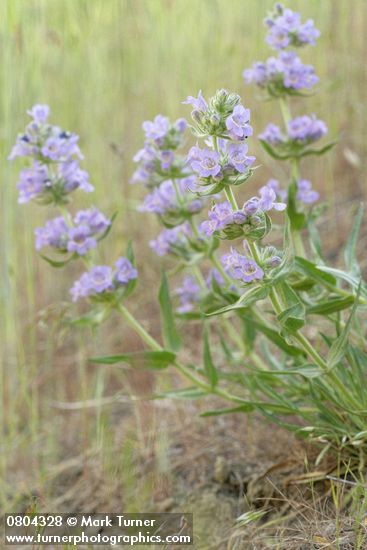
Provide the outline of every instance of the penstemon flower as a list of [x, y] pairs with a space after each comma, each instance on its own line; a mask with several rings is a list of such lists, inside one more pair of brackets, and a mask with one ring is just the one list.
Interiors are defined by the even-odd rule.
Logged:
[[172, 178], [180, 178], [189, 175], [185, 172], [184, 159], [176, 152], [183, 144], [185, 131], [187, 127], [186, 120], [182, 118], [175, 121], [172, 125], [168, 118], [158, 114], [153, 121], [146, 121], [142, 124], [146, 140], [143, 148], [134, 155], [133, 159], [138, 165], [130, 181], [132, 183], [141, 183], [149, 187], [159, 186], [162, 181]]
[[84, 273], [74, 284], [70, 291], [73, 301], [77, 301], [78, 299], [88, 297], [92, 298], [98, 296], [103, 299], [108, 299], [112, 297], [115, 291], [126, 286], [131, 281], [137, 279], [137, 271], [132, 265], [130, 261], [125, 257], [121, 257], [116, 262], [114, 271], [110, 266], [100, 265], [95, 266], [89, 271]]
[[200, 302], [201, 290], [199, 285], [193, 277], [187, 275], [182, 282], [182, 286], [176, 288], [175, 293], [179, 299], [180, 304], [176, 311], [179, 313], [187, 313], [193, 310], [196, 303]]
[[178, 253], [183, 250], [185, 251], [189, 245], [189, 238], [192, 234], [192, 230], [189, 224], [187, 222], [170, 229], [165, 229], [154, 239], [149, 242], [149, 245], [154, 252], [159, 256], [163, 256], [170, 253]]
[[225, 268], [233, 278], [245, 284], [251, 283], [255, 281], [261, 281], [264, 277], [264, 272], [254, 259], [248, 257], [238, 253], [233, 247], [230, 252], [222, 257], [222, 262]]
[[265, 23], [269, 30], [266, 40], [269, 45], [275, 49], [283, 49], [289, 46], [299, 47], [307, 45], [315, 45], [317, 39], [321, 33], [315, 28], [313, 20], [309, 19], [304, 23], [302, 23], [300, 14], [282, 6], [279, 2], [275, 7], [274, 12], [265, 19]]
[[63, 204], [67, 202], [69, 194], [78, 188], [86, 192], [93, 192], [93, 187], [89, 181], [89, 175], [79, 167], [79, 160], [83, 158], [78, 145], [79, 137], [75, 134], [68, 132], [48, 123], [48, 119], [50, 111], [48, 105], [35, 105], [28, 113], [34, 120], [26, 127], [25, 132], [19, 135], [9, 157], [10, 161], [20, 157], [29, 157], [32, 161], [31, 166], [21, 171], [17, 185], [19, 192], [19, 203], [25, 203], [31, 200], [41, 203]]
[[89, 251], [97, 246], [97, 241], [96, 237], [104, 233], [111, 223], [96, 207], [91, 209], [79, 211], [75, 216], [73, 221], [75, 225], [68, 226], [63, 215], [47, 222], [44, 227], [35, 229], [36, 245], [36, 249], [39, 250], [46, 246], [65, 252], [73, 252], [81, 256], [86, 255]]
[[319, 79], [315, 74], [314, 69], [312, 65], [304, 65], [298, 56], [293, 52], [283, 51], [279, 53], [278, 58], [272, 57], [268, 59], [265, 63], [257, 62], [249, 69], [244, 70], [243, 75], [244, 79], [247, 84], [253, 83], [268, 92], [269, 96], [276, 97], [280, 97], [287, 94], [292, 95], [296, 95], [300, 90], [304, 89], [308, 90], [314, 87], [318, 83]]
[[328, 131], [326, 124], [314, 115], [303, 115], [287, 121], [286, 134], [282, 132], [280, 128], [273, 124], [269, 124], [258, 137], [266, 150], [275, 158], [281, 159], [285, 160], [289, 158], [300, 158], [305, 155], [310, 154], [318, 154], [329, 149], [333, 143], [327, 145], [319, 151], [308, 148], [308, 146], [321, 139]]

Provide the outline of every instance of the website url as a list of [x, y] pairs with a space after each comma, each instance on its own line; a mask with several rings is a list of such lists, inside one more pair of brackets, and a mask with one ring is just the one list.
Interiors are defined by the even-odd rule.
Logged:
[[158, 535], [148, 535], [140, 533], [137, 535], [108, 535], [99, 533], [95, 535], [90, 535], [82, 532], [78, 535], [46, 535], [39, 533], [35, 535], [5, 535], [6, 544], [13, 545], [21, 544], [26, 545], [32, 545], [36, 544], [43, 545], [49, 544], [60, 545], [67, 544], [75, 546], [79, 544], [107, 544], [111, 546], [122, 545], [159, 544], [192, 544], [192, 538], [188, 535], [169, 535], [164, 538]]

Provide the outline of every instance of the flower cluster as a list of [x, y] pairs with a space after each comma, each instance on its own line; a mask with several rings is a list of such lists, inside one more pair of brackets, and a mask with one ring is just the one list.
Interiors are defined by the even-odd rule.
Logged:
[[284, 8], [281, 4], [277, 3], [274, 12], [265, 19], [265, 23], [269, 30], [266, 39], [267, 43], [273, 48], [279, 50], [286, 48], [290, 46], [299, 47], [306, 45], [315, 45], [317, 39], [321, 33], [315, 28], [313, 20], [310, 19], [302, 23], [300, 14], [289, 9]]
[[268, 91], [269, 95], [277, 97], [286, 94], [293, 94], [303, 89], [310, 89], [318, 83], [319, 79], [315, 74], [313, 66], [303, 64], [300, 58], [293, 52], [281, 51], [277, 57], [271, 57], [265, 62], [255, 62], [251, 68], [244, 70], [243, 75], [244, 79], [247, 84], [253, 83]]
[[109, 266], [101, 265], [94, 266], [90, 271], [84, 273], [74, 284], [70, 291], [73, 301], [77, 301], [79, 298], [92, 297], [98, 295], [110, 295], [119, 288], [124, 287], [131, 281], [137, 279], [137, 271], [126, 257], [120, 257], [115, 264], [115, 270]]
[[19, 135], [9, 157], [10, 161], [18, 157], [29, 157], [32, 161], [32, 165], [21, 171], [17, 187], [19, 191], [19, 203], [25, 203], [34, 200], [43, 203], [50, 203], [59, 204], [67, 202], [68, 195], [77, 188], [87, 192], [93, 191], [93, 187], [90, 183], [88, 173], [80, 168], [79, 160], [83, 158], [78, 145], [79, 137], [75, 134], [65, 131], [58, 127], [48, 123], [50, 108], [46, 105], [36, 105], [27, 113], [33, 118], [23, 133]]
[[193, 108], [191, 115], [195, 125], [194, 128], [197, 135], [201, 137], [206, 136], [226, 137], [224, 138], [240, 141], [252, 135], [253, 131], [250, 125], [250, 111], [240, 104], [240, 96], [222, 89], [218, 91], [208, 102], [204, 99], [200, 90], [197, 98], [190, 96], [182, 103], [187, 104], [191, 104]]
[[200, 211], [203, 206], [203, 199], [197, 197], [195, 193], [197, 189], [195, 176], [189, 176], [174, 182], [171, 180], [164, 181], [159, 187], [154, 188], [152, 192], [146, 195], [142, 204], [137, 210], [145, 212], [155, 213], [162, 216], [166, 214], [179, 214], [185, 216], [189, 216]]
[[171, 124], [168, 118], [162, 115], [157, 115], [153, 121], [146, 121], [142, 124], [145, 135], [145, 143], [143, 148], [137, 152], [133, 159], [138, 165], [131, 179], [131, 183], [141, 183], [149, 187], [158, 185], [163, 181], [173, 177], [184, 177], [185, 173], [183, 159], [175, 152], [183, 145], [184, 135], [187, 125], [186, 121], [182, 118]]
[[232, 248], [230, 252], [222, 257], [222, 262], [227, 272], [235, 279], [247, 284], [256, 281], [261, 281], [264, 277], [264, 270], [257, 264], [255, 260], [241, 254], [236, 249]]
[[180, 304], [176, 311], [179, 313], [189, 313], [194, 309], [195, 305], [199, 303], [204, 296], [206, 291], [210, 291], [213, 287], [213, 282], [220, 286], [223, 286], [224, 280], [222, 276], [217, 269], [211, 269], [208, 274], [205, 280], [206, 288], [201, 288], [194, 278], [190, 276], [186, 276], [183, 280], [180, 286], [175, 288], [175, 294], [178, 298]]
[[97, 246], [97, 241], [96, 237], [104, 233], [111, 223], [97, 208], [78, 211], [75, 216], [72, 225], [68, 226], [64, 217], [60, 216], [46, 222], [45, 226], [34, 230], [36, 239], [35, 245], [37, 250], [39, 250], [46, 246], [49, 246], [63, 252], [72, 252], [82, 256], [88, 253], [89, 251]]
[[218, 151], [214, 149], [208, 148], [201, 149], [197, 144], [191, 148], [187, 157], [187, 161], [192, 169], [204, 183], [216, 181], [219, 182], [225, 179], [237, 179], [242, 175], [247, 175], [251, 166], [255, 160], [255, 156], [247, 156], [248, 146], [244, 143], [228, 143], [223, 139], [218, 142]]
[[285, 146], [299, 145], [304, 146], [315, 142], [322, 138], [328, 131], [325, 123], [314, 115], [303, 115], [290, 120], [287, 125], [287, 135], [284, 135], [279, 127], [273, 124], [269, 124], [259, 136], [259, 139], [266, 142], [270, 145], [275, 146]]
[[154, 252], [159, 256], [163, 256], [169, 253], [180, 250], [187, 247], [188, 243], [188, 238], [193, 234], [190, 225], [186, 222], [171, 229], [165, 229], [154, 239], [149, 242], [149, 245]]
[[256, 241], [259, 237], [259, 228], [264, 222], [264, 218], [263, 214], [273, 209], [280, 211], [286, 209], [286, 204], [276, 201], [277, 197], [275, 190], [268, 186], [264, 186], [259, 191], [260, 197], [254, 197], [245, 202], [242, 208], [234, 211], [229, 201], [225, 201], [221, 203], [215, 203], [207, 215], [209, 219], [203, 222], [200, 227], [207, 236], [220, 231], [221, 237], [230, 239], [245, 235], [249, 238], [254, 237]]
[[[301, 202], [305, 205], [310, 205], [318, 201], [320, 197], [320, 194], [312, 188], [312, 184], [311, 181], [304, 179], [300, 179], [296, 181], [297, 188], [296, 199]], [[280, 187], [279, 180], [271, 179], [267, 182], [266, 186], [273, 190], [277, 197], [282, 201], [287, 201], [288, 197], [288, 192]]]
[[201, 289], [199, 285], [194, 278], [190, 276], [186, 276], [183, 280], [181, 286], [175, 288], [175, 293], [179, 299], [180, 305], [177, 309], [177, 313], [187, 313], [193, 310], [194, 304], [200, 301], [201, 295]]

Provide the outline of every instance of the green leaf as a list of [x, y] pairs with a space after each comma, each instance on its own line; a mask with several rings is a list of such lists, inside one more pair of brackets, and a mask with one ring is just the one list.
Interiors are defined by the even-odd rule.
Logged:
[[307, 314], [311, 314], [328, 315], [348, 308], [354, 304], [355, 300], [354, 296], [349, 296], [345, 298], [341, 297], [329, 299], [316, 305], [308, 307], [307, 310]]
[[327, 274], [343, 280], [346, 282], [356, 290], [360, 287], [360, 294], [367, 298], [367, 288], [365, 284], [358, 278], [349, 273], [347, 273], [338, 269], [332, 268], [325, 266], [318, 266], [318, 269]]
[[257, 321], [251, 318], [250, 323], [253, 327], [261, 332], [272, 342], [278, 347], [289, 355], [294, 356], [304, 355], [304, 351], [300, 349], [287, 343], [285, 339], [276, 331]]
[[361, 288], [361, 284], [358, 289], [357, 295], [352, 310], [343, 330], [336, 340], [332, 344], [329, 350], [327, 358], [327, 365], [329, 369], [334, 368], [341, 360], [346, 354], [348, 350], [348, 338], [351, 327], [352, 320], [356, 313]]
[[204, 326], [204, 332], [203, 339], [204, 337], [203, 354], [204, 370], [207, 377], [213, 389], [218, 383], [218, 374], [213, 362], [210, 350], [208, 328]]
[[207, 316], [219, 315], [227, 312], [239, 309], [243, 309], [247, 308], [254, 303], [267, 297], [269, 293], [269, 288], [264, 285], [253, 285], [234, 303], [207, 314]]
[[280, 375], [284, 376], [285, 375], [301, 375], [307, 378], [315, 378], [325, 374], [325, 372], [319, 366], [312, 364], [307, 364], [294, 368], [285, 370], [271, 371], [264, 371], [260, 373], [263, 378], [267, 378], [276, 377]]
[[364, 212], [364, 208], [363, 204], [360, 204], [357, 212], [355, 218], [354, 224], [348, 239], [344, 252], [344, 258], [347, 269], [354, 275], [359, 275], [360, 269], [359, 265], [356, 259], [356, 248], [358, 237], [360, 230]]
[[76, 318], [70, 320], [69, 323], [70, 325], [79, 327], [83, 328], [84, 327], [94, 327], [99, 325], [106, 320], [111, 312], [111, 308], [107, 307], [100, 309], [92, 309], [87, 313], [83, 315]]
[[47, 257], [47, 256], [40, 254], [41, 258], [43, 259], [53, 267], [56, 268], [61, 268], [63, 267], [72, 261], [76, 259], [77, 256], [74, 254], [71, 256], [66, 260], [61, 261], [57, 261]]
[[246, 413], [251, 412], [255, 409], [254, 405], [250, 403], [246, 403], [248, 404], [241, 405], [237, 407], [218, 409], [206, 411], [200, 414], [201, 417], [220, 416], [218, 415], [230, 414], [238, 412], [242, 412]]
[[181, 340], [176, 328], [172, 305], [169, 293], [169, 288], [166, 275], [163, 271], [159, 293], [159, 302], [160, 306], [163, 340], [167, 348], [175, 352], [179, 350], [181, 345]]
[[321, 261], [323, 261], [323, 254], [321, 244], [321, 239], [317, 228], [312, 218], [308, 218], [308, 230], [311, 248], [315, 255]]
[[195, 387], [189, 387], [178, 390], [174, 390], [160, 393], [154, 396], [155, 399], [169, 398], [174, 399], [195, 399], [203, 397], [209, 394], [208, 393], [194, 386]]
[[114, 212], [110, 219], [110, 223], [106, 229], [102, 234], [97, 240], [97, 241], [101, 241], [107, 237], [110, 232], [112, 228], [113, 223], [116, 218], [118, 214], [117, 210], [116, 212]]
[[300, 329], [305, 323], [305, 308], [295, 292], [287, 283], [281, 282], [275, 286], [279, 297], [284, 308], [285, 308], [277, 317], [284, 330], [291, 332], [294, 332]]
[[149, 351], [133, 352], [109, 356], [95, 357], [90, 359], [91, 362], [99, 364], [112, 365], [120, 363], [126, 363], [135, 368], [152, 369], [164, 369], [175, 362], [176, 355], [169, 351], [163, 350], [161, 351]]
[[298, 189], [296, 181], [294, 179], [291, 183], [288, 189], [288, 197], [287, 212], [290, 222], [292, 230], [298, 231], [304, 228], [306, 224], [306, 218], [305, 214], [297, 211], [297, 204], [296, 197]]
[[301, 157], [313, 155], [320, 156], [326, 153], [327, 152], [339, 142], [337, 140], [333, 140], [327, 144], [323, 147], [318, 149], [312, 148], [308, 148], [302, 151], [298, 156]]
[[261, 145], [268, 154], [273, 158], [277, 160], [285, 160], [289, 159], [292, 155], [288, 154], [282, 154], [278, 153], [271, 147], [269, 143], [264, 140], [259, 140]]
[[[137, 283], [137, 279], [133, 279], [128, 282], [128, 284], [124, 287], [123, 292], [123, 297], [126, 298], [133, 292], [135, 288]], [[133, 266], [135, 266], [135, 258], [132, 243], [130, 240], [127, 247], [126, 256], [129, 261], [130, 261]]]
[[327, 287], [328, 288], [336, 286], [336, 278], [331, 274], [324, 271], [323, 266], [317, 266], [312, 262], [303, 258], [296, 256], [295, 261], [296, 267], [304, 274], [311, 278], [316, 282]]

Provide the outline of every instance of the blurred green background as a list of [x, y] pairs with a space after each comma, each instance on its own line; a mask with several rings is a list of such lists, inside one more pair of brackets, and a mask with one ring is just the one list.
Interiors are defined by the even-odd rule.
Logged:
[[[134, 201], [142, 196], [142, 190], [127, 184], [133, 168], [131, 158], [142, 143], [141, 122], [161, 113], [173, 118], [189, 115], [189, 108], [180, 103], [189, 94], [195, 95], [200, 88], [206, 97], [222, 86], [240, 93], [244, 104], [252, 109], [252, 124], [257, 135], [269, 121], [281, 122], [277, 103], [257, 101], [255, 88], [245, 86], [242, 79], [242, 69], [272, 54], [264, 42], [263, 18], [274, 2], [266, 0], [2, 0], [0, 5], [1, 109], [1, 288], [3, 367], [1, 379], [3, 444], [5, 451], [1, 456], [3, 471], [14, 464], [14, 457], [26, 450], [29, 460], [41, 466], [57, 454], [58, 437], [56, 433], [64, 421], [48, 409], [52, 398], [75, 400], [103, 394], [106, 383], [104, 375], [86, 371], [87, 346], [85, 337], [69, 337], [67, 346], [56, 347], [54, 317], [48, 317], [42, 328], [38, 311], [68, 298], [68, 290], [79, 269], [72, 267], [59, 273], [40, 260], [33, 249], [33, 229], [54, 213], [33, 205], [18, 205], [15, 185], [21, 162], [10, 164], [7, 157], [17, 134], [27, 123], [26, 110], [36, 103], [48, 103], [52, 111], [52, 122], [80, 134], [86, 167], [97, 190], [93, 196], [78, 196], [76, 204], [94, 203], [107, 213], [120, 210], [113, 234], [101, 247], [101, 255], [106, 261], [122, 252], [127, 240], [135, 237], [139, 268], [144, 284], [140, 284], [135, 302], [142, 318], [154, 317], [153, 295], [159, 262], [144, 244], [158, 230], [155, 221], [133, 212]], [[327, 157], [307, 162], [302, 170], [331, 205], [327, 221], [321, 228], [322, 237], [327, 240], [331, 255], [335, 255], [350, 219], [350, 207], [366, 195], [366, 151], [365, 128], [366, 116], [367, 2], [363, 0], [290, 0], [285, 5], [302, 11], [304, 18], [312, 17], [322, 34], [317, 46], [301, 52], [303, 59], [314, 64], [320, 79], [319, 93], [307, 99], [295, 100], [292, 105], [293, 112], [299, 114], [315, 112], [328, 123], [331, 137], [340, 135], [340, 145]], [[252, 190], [264, 183], [271, 174], [282, 180], [287, 176], [279, 164], [272, 164], [253, 138], [249, 147], [262, 165], [251, 183]], [[118, 345], [121, 339], [115, 334], [109, 338]]]

